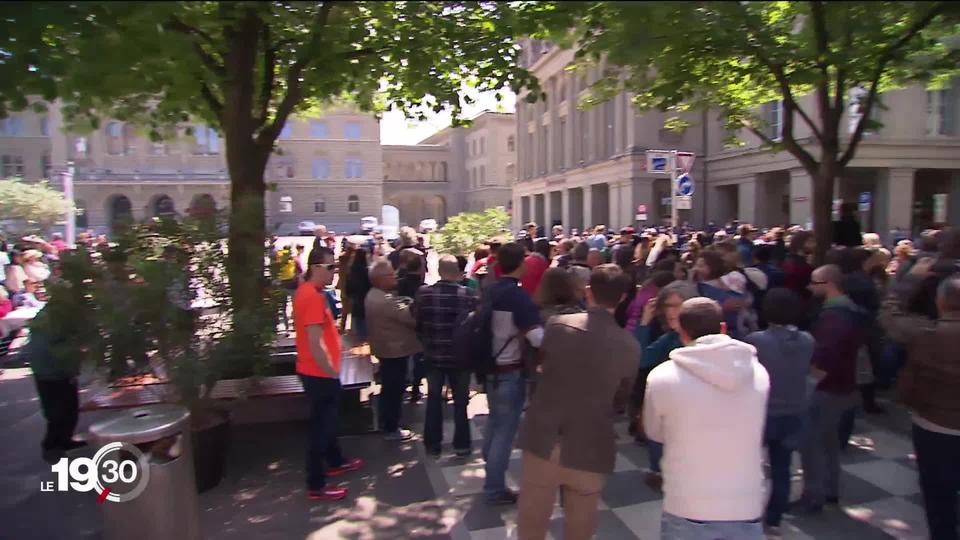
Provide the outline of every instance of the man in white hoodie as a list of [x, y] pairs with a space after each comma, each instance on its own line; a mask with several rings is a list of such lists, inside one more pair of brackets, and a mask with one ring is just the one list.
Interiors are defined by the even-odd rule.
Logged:
[[683, 302], [679, 316], [680, 338], [684, 346], [671, 352], [669, 361], [658, 366], [649, 374], [643, 410], [643, 425], [648, 438], [664, 444], [662, 464], [664, 497], [661, 530], [661, 540], [711, 539], [724, 540], [763, 540], [762, 517], [764, 510], [764, 478], [762, 470], [762, 438], [770, 383], [768, 373], [758, 361], [755, 347], [726, 336], [722, 308], [712, 299], [698, 297]]

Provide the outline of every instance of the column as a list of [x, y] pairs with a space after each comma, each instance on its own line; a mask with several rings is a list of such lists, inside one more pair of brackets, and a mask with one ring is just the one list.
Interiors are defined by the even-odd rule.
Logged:
[[565, 188], [566, 189], [561, 190], [561, 207], [562, 205], [561, 218], [563, 227], [568, 233], [571, 226], [570, 205], [570, 190]]
[[947, 213], [948, 223], [956, 225], [960, 223], [960, 171], [952, 171], [950, 175], [947, 208]]
[[621, 227], [635, 224], [635, 211], [636, 207], [633, 203], [634, 197], [634, 188], [632, 180], [625, 180], [620, 182], [619, 213], [619, 221]]
[[621, 203], [621, 187], [619, 183], [615, 181], [608, 184], [608, 198], [609, 202], [608, 211], [608, 215], [609, 223], [607, 223], [609, 230], [614, 230], [619, 228], [621, 215], [620, 209]]
[[790, 175], [789, 181], [790, 209], [789, 221], [793, 224], [798, 224], [804, 227], [813, 220], [812, 211], [813, 197], [812, 180], [806, 170], [802, 169], [793, 169], [789, 171]]
[[595, 224], [593, 220], [592, 186], [588, 184], [582, 188], [583, 193], [582, 200], [583, 209], [582, 212], [582, 231], [590, 230]]
[[529, 197], [521, 197], [518, 195], [514, 194], [513, 197], [512, 226], [514, 230], [519, 230], [524, 222], [529, 213]]
[[887, 178], [889, 195], [886, 208], [887, 230], [897, 227], [904, 230], [912, 230], [912, 218], [915, 175], [916, 169], [897, 168], [888, 170]]
[[545, 191], [543, 196], [544, 198], [544, 212], [543, 219], [537, 221], [537, 224], [545, 228], [543, 229], [548, 231], [551, 225], [553, 211], [551, 198], [552, 200], [551, 191]]
[[755, 177], [738, 184], [738, 203], [737, 216], [741, 223], [753, 223], [756, 218], [756, 204], [757, 198], [756, 181]]

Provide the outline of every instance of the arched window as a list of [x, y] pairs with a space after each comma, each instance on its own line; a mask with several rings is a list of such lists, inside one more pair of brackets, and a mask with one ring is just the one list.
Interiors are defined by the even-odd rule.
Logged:
[[351, 213], [358, 213], [360, 210], [359, 197], [356, 195], [350, 195], [347, 200], [348, 212]]

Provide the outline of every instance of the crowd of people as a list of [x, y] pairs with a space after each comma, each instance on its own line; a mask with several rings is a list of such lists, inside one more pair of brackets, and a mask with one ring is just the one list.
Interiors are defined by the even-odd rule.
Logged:
[[[454, 419], [453, 452], [469, 457], [475, 444], [466, 410], [474, 377], [486, 395], [489, 414], [479, 447], [485, 462], [484, 496], [489, 504], [519, 504], [519, 538], [544, 538], [558, 490], [564, 507], [565, 539], [592, 538], [600, 492], [615, 463], [615, 418], [626, 413], [634, 439], [649, 450], [648, 484], [664, 492], [663, 538], [778, 538], [782, 516], [815, 514], [844, 500], [839, 459], [849, 442], [857, 412], [885, 414], [876, 392], [896, 386], [899, 400], [911, 410], [919, 477], [932, 539], [956, 539], [960, 457], [960, 361], [950, 346], [960, 343], [960, 230], [925, 231], [916, 242], [897, 237], [891, 253], [874, 233], [850, 235], [850, 225], [836, 222], [838, 237], [816, 267], [813, 233], [798, 227], [765, 230], [737, 223], [695, 232], [624, 228], [614, 236], [601, 226], [584, 233], [530, 223], [516, 237], [489, 241], [473, 254], [439, 256], [439, 282], [426, 285], [426, 253], [414, 230], [405, 228], [390, 253], [348, 244], [337, 262], [331, 249], [312, 250], [294, 300], [299, 368], [313, 405], [308, 492], [313, 499], [337, 500], [347, 491], [326, 479], [364, 465], [341, 457], [328, 422], [336, 416], [336, 402], [311, 376], [336, 387], [339, 346], [330, 336], [347, 328], [368, 341], [380, 369], [379, 423], [387, 440], [406, 441], [414, 435], [403, 423], [404, 395], [409, 387], [415, 402], [424, 376], [428, 391], [422, 441], [428, 454], [439, 456], [444, 449], [443, 403], [452, 394]], [[489, 337], [490, 368], [479, 370], [464, 355], [464, 327]], [[505, 481], [510, 454], [516, 443], [524, 452], [519, 495]], [[792, 453], [802, 458], [804, 490], [800, 500], [789, 502]], [[336, 280], [344, 310], [338, 322], [327, 300], [310, 289], [331, 289]], [[770, 494], [765, 496], [764, 461], [769, 464]]]

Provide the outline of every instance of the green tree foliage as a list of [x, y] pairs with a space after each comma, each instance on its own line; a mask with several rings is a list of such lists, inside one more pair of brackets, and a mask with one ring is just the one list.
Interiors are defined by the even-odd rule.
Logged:
[[[578, 45], [577, 64], [590, 66], [605, 58], [608, 68], [593, 88], [592, 102], [602, 102], [624, 88], [633, 94], [636, 107], [678, 112], [709, 108], [720, 112], [729, 129], [747, 129], [772, 149], [789, 151], [813, 179], [814, 222], [820, 255], [831, 243], [831, 202], [835, 178], [842, 176], [854, 157], [865, 131], [874, 127], [869, 119], [874, 108], [881, 106], [881, 92], [919, 81], [938, 84], [957, 71], [958, 54], [946, 37], [956, 35], [960, 4], [948, 2], [777, 2], [557, 2], [554, 17], [536, 36], [549, 37], [566, 46]], [[769, 137], [757, 109], [761, 104], [776, 100], [783, 100], [782, 136], [778, 141]], [[860, 121], [849, 137], [842, 113], [850, 108], [854, 89]], [[811, 137], [800, 136], [799, 124]]]
[[63, 193], [50, 187], [44, 182], [27, 182], [17, 179], [0, 180], [0, 219], [13, 220], [16, 227], [22, 228], [24, 232], [32, 232], [43, 231], [58, 221], [63, 220], [71, 204], [65, 199]]
[[413, 117], [449, 106], [457, 119], [462, 106], [458, 93], [464, 85], [486, 91], [537, 84], [517, 63], [518, 51], [511, 38], [541, 7], [533, 3], [329, 1], [315, 2], [92, 2], [5, 2], [0, 5], [0, 35], [5, 36], [0, 54], [0, 112], [27, 107], [27, 96], [64, 100], [64, 118], [78, 128], [98, 126], [98, 118], [110, 117], [147, 125], [153, 138], [164, 137], [172, 126], [198, 118], [223, 133], [231, 187], [228, 268], [235, 307], [254, 319], [268, 316], [259, 309], [265, 279], [263, 249], [265, 239], [264, 172], [277, 138], [289, 116], [346, 99], [369, 111], [380, 106], [395, 106]]
[[469, 212], [461, 213], [451, 217], [443, 227], [431, 235], [431, 245], [438, 253], [468, 256], [485, 242], [502, 236], [509, 231], [510, 215], [501, 207], [487, 209], [482, 212]]

